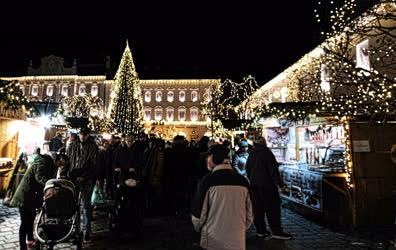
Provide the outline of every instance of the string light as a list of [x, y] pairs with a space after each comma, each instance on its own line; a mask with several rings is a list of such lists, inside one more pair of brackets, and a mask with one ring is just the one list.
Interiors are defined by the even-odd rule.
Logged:
[[112, 86], [112, 92], [110, 95], [110, 103], [108, 113], [108, 115], [111, 119], [114, 126], [114, 132], [125, 134], [133, 133], [136, 134], [143, 131], [143, 107], [138, 75], [134, 64], [131, 51], [127, 42], [120, 64], [114, 79], [114, 83]]

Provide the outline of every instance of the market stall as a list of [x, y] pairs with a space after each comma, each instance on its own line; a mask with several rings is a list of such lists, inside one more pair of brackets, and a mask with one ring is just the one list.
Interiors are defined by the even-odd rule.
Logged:
[[347, 224], [350, 216], [346, 211], [340, 211], [341, 206], [345, 208], [348, 204], [349, 199], [347, 189], [347, 183], [348, 175], [345, 166], [345, 133], [343, 125], [333, 119], [327, 118], [313, 120], [308, 123], [297, 122], [293, 123], [271, 119], [264, 122], [263, 134], [266, 138], [268, 146], [272, 151], [280, 165], [279, 169], [283, 180], [287, 187], [281, 190], [281, 197], [285, 200], [300, 205], [297, 209], [308, 214], [311, 213], [324, 217], [324, 219], [333, 223], [342, 224]]

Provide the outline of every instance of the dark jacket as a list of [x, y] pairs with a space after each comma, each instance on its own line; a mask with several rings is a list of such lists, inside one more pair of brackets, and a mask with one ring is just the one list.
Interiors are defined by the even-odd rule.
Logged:
[[249, 155], [246, 165], [247, 174], [250, 181], [251, 186], [255, 186], [266, 189], [276, 190], [277, 186], [281, 186], [283, 182], [280, 177], [279, 166], [273, 153], [266, 145], [256, 144], [253, 151]]
[[70, 162], [69, 177], [74, 181], [77, 177], [81, 177], [85, 180], [92, 179], [96, 178], [97, 168], [97, 160], [98, 148], [96, 144], [92, 140], [88, 139], [87, 141], [74, 143], [69, 146], [66, 152], [69, 158]]
[[32, 164], [27, 170], [18, 187], [11, 202], [11, 206], [19, 207], [23, 207], [36, 208], [40, 206], [42, 201], [44, 185], [50, 179], [55, 178], [57, 169], [51, 157], [47, 155], [38, 155], [35, 159]]

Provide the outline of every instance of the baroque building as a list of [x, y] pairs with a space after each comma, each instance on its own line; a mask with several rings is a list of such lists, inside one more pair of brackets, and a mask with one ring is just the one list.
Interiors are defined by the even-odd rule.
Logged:
[[[203, 136], [207, 131], [207, 120], [202, 114], [202, 104], [205, 99], [209, 97], [211, 86], [215, 85], [220, 83], [220, 79], [174, 79], [144, 80], [140, 79], [140, 86], [142, 93], [144, 118], [147, 132], [169, 139], [179, 134], [184, 136], [189, 140], [193, 139], [196, 140]], [[79, 95], [83, 96], [88, 94], [99, 97], [103, 104], [103, 113], [106, 113], [109, 103], [113, 80], [108, 78], [104, 71], [103, 75], [83, 75], [78, 73], [76, 60], [74, 60], [72, 68], [65, 68], [63, 58], [52, 55], [41, 59], [41, 64], [39, 68], [34, 68], [30, 62], [27, 76], [13, 77], [4, 77], [3, 80], [12, 80], [18, 82], [23, 93], [31, 102], [38, 106], [46, 107], [42, 113], [47, 115], [53, 113], [58, 105], [62, 102], [62, 99], [68, 96]], [[51, 105], [53, 108], [48, 109]]]

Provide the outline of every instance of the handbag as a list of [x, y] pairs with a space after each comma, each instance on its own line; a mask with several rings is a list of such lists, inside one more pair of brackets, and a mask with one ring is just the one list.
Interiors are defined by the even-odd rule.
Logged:
[[97, 185], [95, 185], [91, 198], [91, 203], [93, 206], [97, 206], [105, 204], [105, 197], [102, 189]]

